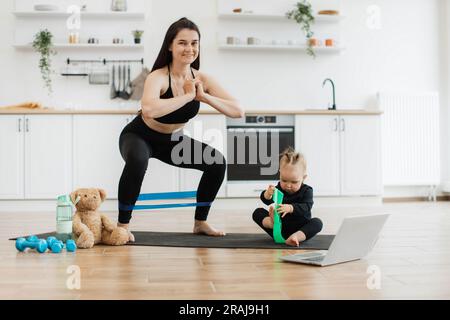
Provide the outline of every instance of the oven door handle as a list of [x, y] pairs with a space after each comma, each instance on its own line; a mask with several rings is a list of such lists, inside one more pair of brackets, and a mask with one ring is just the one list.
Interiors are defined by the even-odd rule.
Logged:
[[240, 133], [244, 133], [245, 131], [244, 129], [238, 128], [227, 128], [228, 133], [229, 132]]
[[229, 132], [240, 133], [250, 133], [269, 132], [288, 133], [293, 133], [295, 129], [291, 128], [252, 128], [248, 129], [238, 128], [227, 128], [228, 133]]

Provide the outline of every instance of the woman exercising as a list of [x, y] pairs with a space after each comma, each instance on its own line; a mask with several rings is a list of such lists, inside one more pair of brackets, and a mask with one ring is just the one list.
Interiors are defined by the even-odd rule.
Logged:
[[[153, 157], [168, 164], [183, 168], [193, 168], [203, 172], [197, 191], [197, 202], [209, 203], [213, 202], [223, 181], [226, 165], [223, 155], [217, 150], [206, 144], [193, 139], [183, 134], [182, 129], [186, 123], [197, 115], [201, 102], [208, 104], [221, 113], [229, 117], [238, 118], [243, 117], [243, 111], [238, 102], [211, 77], [199, 71], [200, 65], [200, 33], [196, 24], [186, 18], [182, 18], [171, 25], [166, 33], [161, 49], [152, 69], [145, 82], [143, 96], [141, 102], [141, 109], [136, 117], [121, 132], [119, 144], [121, 154], [126, 163], [120, 179], [118, 191], [119, 209], [118, 226], [128, 228], [132, 213], [130, 209], [136, 203], [147, 168], [149, 159]], [[211, 206], [197, 206], [195, 212], [194, 233], [212, 236], [224, 236], [224, 232], [214, 229], [206, 221]], [[178, 161], [176, 153], [172, 155], [174, 147], [181, 142], [190, 146], [190, 161]], [[202, 158], [206, 147], [215, 161], [212, 163]], [[201, 162], [194, 156], [194, 150], [202, 150]], [[134, 242], [134, 237], [129, 230], [130, 241]]]

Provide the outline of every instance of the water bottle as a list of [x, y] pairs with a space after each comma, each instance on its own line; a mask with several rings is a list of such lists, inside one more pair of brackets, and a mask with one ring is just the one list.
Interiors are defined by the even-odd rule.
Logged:
[[69, 239], [72, 239], [72, 225], [73, 205], [69, 195], [62, 195], [57, 198], [56, 221], [56, 238], [61, 241], [65, 242]]

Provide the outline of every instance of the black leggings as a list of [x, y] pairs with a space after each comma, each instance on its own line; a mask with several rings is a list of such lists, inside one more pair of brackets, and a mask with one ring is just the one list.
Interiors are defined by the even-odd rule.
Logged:
[[[146, 125], [139, 114], [135, 119], [124, 128], [120, 136], [119, 145], [121, 154], [126, 163], [121, 176], [118, 189], [119, 211], [119, 222], [123, 224], [129, 223], [133, 210], [124, 210], [119, 205], [134, 206], [140, 193], [142, 184], [148, 165], [149, 159], [153, 157], [163, 162], [177, 167], [197, 169], [203, 171], [197, 192], [197, 202], [213, 202], [220, 188], [224, 178], [226, 167], [226, 162], [224, 157], [219, 151], [204, 143], [200, 142], [182, 134], [182, 130], [174, 134], [164, 134], [153, 130]], [[206, 220], [211, 206], [196, 207], [195, 220]], [[180, 142], [191, 147], [180, 150]], [[175, 157], [171, 156], [173, 149]]]
[[[307, 219], [303, 217], [298, 217], [291, 214], [287, 214], [282, 220], [282, 228], [281, 232], [284, 239], [288, 239], [290, 235], [298, 231], [302, 231], [305, 235], [307, 240], [311, 238], [321, 231], [323, 226], [322, 221], [318, 218]], [[257, 208], [253, 213], [253, 219], [269, 236], [273, 237], [273, 229], [269, 229], [263, 226], [263, 218], [269, 217], [269, 213], [266, 209], [262, 208]]]

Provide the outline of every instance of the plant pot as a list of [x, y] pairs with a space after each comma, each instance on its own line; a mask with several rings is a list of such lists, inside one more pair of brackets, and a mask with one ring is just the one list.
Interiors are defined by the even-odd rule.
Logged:
[[135, 38], [134, 41], [135, 44], [140, 44], [141, 43], [141, 39], [139, 38]]

